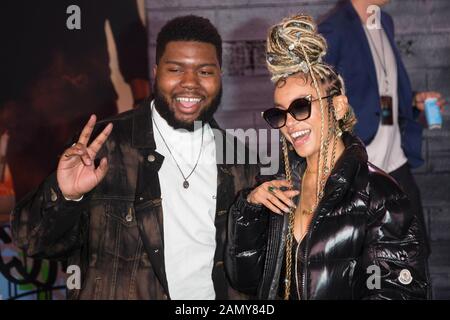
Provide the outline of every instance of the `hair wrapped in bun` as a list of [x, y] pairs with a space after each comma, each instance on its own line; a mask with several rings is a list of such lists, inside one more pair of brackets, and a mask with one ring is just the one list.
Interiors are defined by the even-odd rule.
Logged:
[[317, 27], [310, 16], [304, 15], [297, 15], [286, 19], [271, 28], [267, 40], [267, 62], [268, 68], [272, 75], [272, 81], [276, 82], [280, 79], [299, 72], [308, 73], [310, 66], [315, 73], [322, 79], [334, 71], [327, 64], [322, 63], [322, 57], [326, 54], [327, 46], [325, 39], [317, 32]]
[[[345, 88], [343, 78], [335, 72], [333, 67], [322, 61], [327, 52], [327, 43], [323, 36], [319, 34], [316, 24], [310, 16], [301, 14], [290, 17], [286, 18], [279, 23], [270, 28], [267, 39], [266, 58], [268, 70], [271, 74], [271, 78], [272, 82], [276, 83], [292, 75], [298, 74], [311, 82], [316, 88], [319, 97], [320, 93], [318, 86], [319, 82], [324, 87], [328, 95], [345, 95]], [[344, 119], [339, 122], [340, 129], [343, 131], [351, 131], [356, 123], [356, 119], [351, 106]]]

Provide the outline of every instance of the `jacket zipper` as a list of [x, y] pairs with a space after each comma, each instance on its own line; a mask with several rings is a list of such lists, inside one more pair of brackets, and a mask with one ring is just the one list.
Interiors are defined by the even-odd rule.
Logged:
[[[303, 270], [301, 287], [302, 289], [303, 295], [306, 299], [306, 291], [304, 287], [306, 282], [306, 277], [307, 255], [307, 249], [308, 241], [305, 243], [305, 247], [306, 245], [304, 252], [305, 252], [304, 256], [303, 265], [302, 271]], [[309, 231], [309, 226], [308, 226], [306, 235], [308, 235]], [[308, 237], [306, 240], [310, 239], [309, 238], [309, 235]]]
[[297, 245], [295, 257], [295, 272], [296, 284], [298, 299], [301, 300], [300, 288], [298, 284], [298, 265], [298, 251], [300, 246], [301, 240]]
[[302, 300], [302, 296], [300, 292], [301, 291], [303, 291], [303, 287], [305, 282], [305, 275], [306, 273], [305, 268], [307, 256], [306, 252], [306, 248], [305, 247], [305, 252], [303, 262], [302, 260], [303, 264], [301, 279], [302, 280], [299, 287], [298, 276], [298, 272], [297, 267], [298, 269], [298, 262], [297, 264], [298, 258], [298, 252], [300, 248], [300, 245], [305, 237], [307, 237], [306, 241], [307, 240], [309, 239], [308, 235], [310, 226], [312, 223], [311, 221], [311, 224], [307, 227], [305, 235], [300, 241], [297, 245], [295, 259], [295, 266], [296, 282], [297, 292], [299, 300]]
[[[303, 295], [303, 296], [306, 300], [307, 297], [307, 291], [305, 287], [307, 272], [307, 266], [308, 246], [311, 234], [309, 233], [311, 225], [313, 225], [317, 219], [318, 213], [317, 215], [314, 211], [314, 216], [311, 222], [308, 226], [306, 230], [306, 234], [305, 235], [306, 239], [304, 254], [303, 266], [302, 271], [303, 271], [302, 276], [301, 288]], [[319, 209], [319, 208], [320, 207], [316, 208]]]

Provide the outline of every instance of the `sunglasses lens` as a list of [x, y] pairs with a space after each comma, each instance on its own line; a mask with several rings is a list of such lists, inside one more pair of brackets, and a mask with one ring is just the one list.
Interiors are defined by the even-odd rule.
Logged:
[[293, 115], [296, 120], [301, 121], [306, 119], [310, 117], [311, 105], [311, 101], [305, 98], [299, 98], [301, 99], [294, 100], [291, 104], [289, 110], [290, 108], [290, 113]]
[[273, 108], [266, 110], [263, 114], [264, 119], [265, 119], [270, 126], [276, 129], [280, 128], [280, 127], [284, 126], [285, 122], [285, 119], [286, 115], [284, 111], [277, 108]]

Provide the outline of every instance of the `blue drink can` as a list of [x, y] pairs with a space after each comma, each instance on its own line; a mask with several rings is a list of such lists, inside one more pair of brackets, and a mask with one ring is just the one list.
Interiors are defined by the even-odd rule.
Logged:
[[425, 114], [427, 121], [429, 130], [430, 129], [438, 129], [442, 128], [442, 121], [443, 123], [442, 117], [439, 106], [438, 106], [437, 102], [437, 98], [429, 98], [425, 100]]

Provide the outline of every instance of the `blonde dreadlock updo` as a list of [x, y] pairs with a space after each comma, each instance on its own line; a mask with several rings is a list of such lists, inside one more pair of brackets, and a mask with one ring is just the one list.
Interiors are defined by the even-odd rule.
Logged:
[[[284, 19], [279, 23], [270, 28], [267, 39], [266, 59], [272, 82], [279, 83], [284, 79], [292, 75], [297, 74], [314, 85], [315, 79], [317, 79], [327, 92], [327, 95], [345, 95], [344, 80], [334, 71], [333, 67], [323, 62], [322, 57], [326, 55], [327, 49], [327, 44], [325, 39], [318, 33], [316, 25], [311, 17], [307, 15], [300, 14], [290, 17]], [[343, 119], [339, 122], [339, 126], [342, 131], [351, 131], [356, 123], [356, 118], [351, 107]]]

